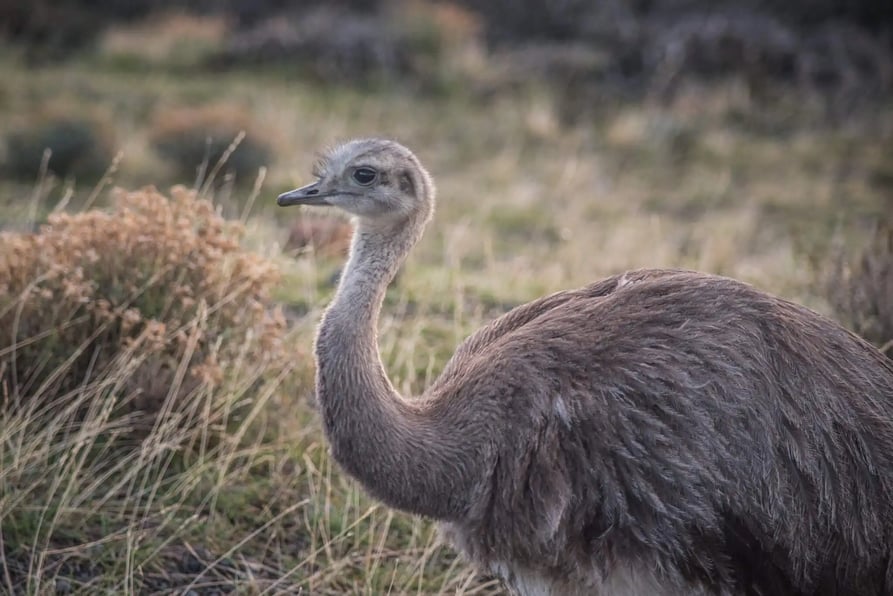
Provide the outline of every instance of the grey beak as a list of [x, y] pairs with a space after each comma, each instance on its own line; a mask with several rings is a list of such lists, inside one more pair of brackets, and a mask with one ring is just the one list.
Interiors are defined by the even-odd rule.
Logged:
[[327, 205], [331, 204], [325, 199], [333, 193], [320, 193], [319, 188], [319, 182], [315, 182], [299, 188], [279, 195], [276, 202], [280, 206], [303, 205]]

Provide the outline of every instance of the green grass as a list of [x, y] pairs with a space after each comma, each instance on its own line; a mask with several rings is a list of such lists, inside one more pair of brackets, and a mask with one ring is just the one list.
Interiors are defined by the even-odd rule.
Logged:
[[[287, 222], [299, 212], [275, 208], [274, 196], [306, 181], [317, 149], [346, 138], [374, 134], [396, 138], [416, 150], [436, 178], [440, 195], [435, 221], [388, 296], [381, 324], [381, 353], [398, 389], [417, 394], [436, 376], [458, 342], [481, 323], [531, 298], [629, 268], [683, 266], [734, 276], [825, 310], [799, 247], [827, 242], [829, 230], [850, 226], [889, 208], [892, 122], [889, 107], [831, 125], [812, 102], [791, 97], [773, 106], [756, 105], [737, 84], [701, 89], [663, 107], [646, 102], [595, 110], [595, 117], [568, 128], [561, 126], [553, 100], [543, 88], [483, 98], [462, 90], [420, 97], [400, 89], [359, 91], [302, 82], [283, 71], [208, 73], [186, 67], [142, 69], [102, 57], [36, 68], [24, 66], [13, 54], [1, 58], [0, 135], [16, 115], [57, 100], [62, 88], [73, 107], [104, 111], [114, 121], [123, 156], [111, 182], [126, 187], [180, 183], [151, 150], [146, 124], [158, 106], [226, 100], [246, 107], [264, 127], [280, 133], [257, 201], [247, 210], [250, 187], [218, 188], [214, 199], [231, 218], [248, 211], [246, 244], [278, 261], [285, 275], [275, 296], [288, 310], [296, 358], [308, 354], [316, 321], [331, 292], [338, 261], [282, 254]], [[126, 366], [110, 374], [104, 385], [84, 387], [78, 398], [94, 408], [91, 423], [79, 429], [68, 423], [63, 411], [5, 411], [0, 427], [0, 589], [30, 594], [75, 593], [178, 593], [227, 587], [241, 594], [497, 594], [499, 589], [438, 543], [431, 523], [388, 510], [372, 501], [329, 460], [312, 403], [311, 363], [300, 359], [293, 374], [264, 379], [244, 397], [257, 406], [251, 419], [231, 420], [230, 440], [195, 450], [210, 429], [157, 428], [136, 451], [126, 448], [127, 425], [104, 416], [103, 406], [124, 384]], [[104, 203], [106, 194], [79, 180], [42, 180], [38, 186], [0, 179], [0, 220], [5, 227], [29, 228], [62, 201], [70, 211]]]

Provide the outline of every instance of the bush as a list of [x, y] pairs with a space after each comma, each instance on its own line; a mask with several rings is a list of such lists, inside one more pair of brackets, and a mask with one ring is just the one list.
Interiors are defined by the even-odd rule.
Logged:
[[320, 7], [294, 18], [278, 16], [267, 19], [248, 29], [233, 36], [225, 48], [214, 58], [213, 63], [220, 66], [265, 64], [288, 64], [315, 79], [330, 82], [365, 83], [381, 77], [393, 78], [407, 74], [410, 68], [410, 46], [387, 20], [376, 14], [357, 13], [340, 8]]
[[122, 383], [117, 411], [136, 416], [140, 426], [152, 423], [157, 413], [195, 407], [196, 395], [227, 395], [233, 392], [211, 390], [244, 381], [246, 370], [258, 375], [284, 360], [284, 320], [278, 309], [272, 307], [268, 294], [278, 275], [273, 263], [239, 248], [239, 225], [223, 220], [210, 203], [181, 188], [174, 188], [171, 200], [151, 189], [117, 194], [110, 212], [95, 210], [74, 215], [54, 214], [38, 234], [0, 234], [0, 391], [14, 406], [52, 399], [109, 376], [114, 367], [133, 367]]
[[[301, 0], [290, 2], [283, 0], [194, 0], [188, 3], [177, 0], [8, 0], [0, 3], [0, 39], [10, 40], [24, 45], [30, 58], [38, 60], [70, 58], [72, 52], [90, 48], [104, 31], [114, 24], [133, 24], [159, 13], [188, 10], [192, 15], [222, 17], [241, 25], [249, 25], [279, 12], [286, 6], [304, 11], [332, 1], [328, 0]], [[337, 0], [337, 4], [360, 10], [366, 9], [379, 3], [359, 0]], [[156, 48], [144, 48], [153, 53]]]
[[59, 176], [76, 176], [97, 180], [111, 164], [114, 156], [115, 142], [111, 127], [108, 123], [97, 117], [79, 115], [51, 110], [33, 115], [20, 125], [7, 133], [5, 140], [5, 157], [2, 164], [4, 173], [9, 176], [21, 179], [32, 179], [38, 175], [46, 149], [51, 152], [48, 167], [50, 171]]
[[778, 83], [816, 93], [833, 108], [852, 109], [852, 104], [869, 99], [885, 99], [893, 86], [893, 46], [890, 42], [889, 8], [871, 0], [847, 4], [838, 0], [808, 0], [792, 3], [773, 3], [762, 0], [707, 2], [700, 0], [646, 0], [634, 2], [606, 2], [525, 0], [478, 3], [462, 0], [461, 4], [477, 8], [484, 22], [488, 41], [510, 65], [510, 80], [540, 79], [552, 82], [569, 99], [571, 114], [604, 100], [606, 93], [650, 93], [669, 100], [685, 82], [731, 78], [742, 79], [757, 98], [770, 96]]
[[857, 333], [880, 348], [890, 356], [893, 345], [893, 221], [878, 226], [864, 249], [854, 255], [839, 249], [832, 257], [830, 266], [822, 281], [824, 292], [837, 317]]
[[[266, 136], [256, 125], [249, 112], [237, 106], [225, 104], [218, 104], [202, 107], [178, 107], [159, 110], [154, 117], [149, 140], [156, 151], [175, 168], [177, 176], [187, 179], [197, 179], [201, 182], [211, 174], [218, 163], [226, 156], [222, 172], [234, 175], [238, 181], [253, 182], [262, 166], [268, 165], [272, 160], [272, 148], [262, 139]], [[234, 140], [239, 142], [231, 154], [226, 155]]]
[[451, 59], [477, 41], [479, 22], [473, 14], [454, 5], [406, 0], [361, 11], [347, 5], [333, 4], [320, 5], [309, 10], [297, 10], [269, 17], [233, 35], [226, 46], [211, 62], [217, 66], [281, 64], [298, 69], [301, 74], [326, 83], [371, 84], [406, 80], [436, 88], [442, 84]]

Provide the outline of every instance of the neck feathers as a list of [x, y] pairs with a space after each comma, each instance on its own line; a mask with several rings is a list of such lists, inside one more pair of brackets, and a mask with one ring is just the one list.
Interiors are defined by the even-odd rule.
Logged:
[[336, 295], [324, 316], [317, 335], [316, 352], [318, 369], [317, 388], [327, 430], [337, 433], [341, 421], [360, 412], [385, 406], [384, 411], [365, 413], [373, 418], [382, 414], [393, 416], [394, 409], [404, 402], [393, 388], [382, 365], [378, 345], [377, 329], [380, 310], [388, 286], [423, 231], [426, 219], [395, 224], [389, 229], [382, 229], [361, 221], [355, 230], [350, 257], [342, 275]]
[[[406, 401], [394, 389], [381, 362], [377, 338], [378, 318], [387, 287], [422, 232], [431, 215], [433, 187], [424, 170], [413, 172], [413, 191], [432, 198], [426, 205], [405, 218], [388, 222], [360, 220], [354, 235], [350, 256], [334, 299], [323, 318], [316, 341], [318, 398], [325, 431], [334, 457], [345, 470], [360, 481], [369, 492], [392, 507], [442, 520], [458, 520], [467, 509], [469, 496], [483, 474], [487, 445], [470, 445], [468, 431], [481, 421], [460, 419], [464, 411], [455, 413], [432, 410], [422, 401]], [[488, 433], [480, 432], [476, 436], [487, 437]]]
[[328, 326], [336, 325], [340, 335], [344, 337], [359, 336], [367, 340], [374, 340], [380, 308], [388, 286], [405, 260], [412, 247], [420, 237], [426, 221], [395, 224], [385, 230], [362, 221], [357, 225], [351, 245], [350, 257], [343, 271], [335, 297], [324, 316], [321, 331]]

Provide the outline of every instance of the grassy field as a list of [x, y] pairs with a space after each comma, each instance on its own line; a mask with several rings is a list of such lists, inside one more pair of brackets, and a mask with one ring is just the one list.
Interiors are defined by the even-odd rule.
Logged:
[[[873, 220], [893, 208], [893, 106], [886, 104], [831, 119], [816, 98], [781, 90], [772, 102], [754, 100], [746, 87], [733, 81], [708, 87], [692, 85], [667, 105], [641, 100], [595, 107], [594, 116], [570, 125], [561, 122], [553, 93], [536, 84], [485, 96], [460, 83], [433, 95], [384, 86], [361, 90], [302, 81], [281, 70], [219, 73], [94, 57], [61, 65], [28, 66], [11, 51], [0, 57], [0, 133], [7, 133], [30, 114], [54, 105], [106, 119], [122, 155], [103, 184], [78, 179], [0, 180], [0, 222], [10, 230], [30, 230], [55, 209], [77, 212], [109, 206], [107, 187], [193, 185], [153, 151], [151, 122], [170, 107], [220, 105], [248, 116], [275, 157], [259, 181], [217, 178], [197, 187], [227, 218], [244, 220], [243, 245], [280, 268], [271, 299], [287, 313], [286, 364], [233, 370], [231, 381], [197, 394], [213, 406], [197, 405], [187, 425], [156, 423], [134, 448], [127, 419], [116, 418], [104, 403], [128, 382], [136, 355], [123, 350], [103, 373], [66, 396], [43, 395], [40, 404], [4, 410], [0, 429], [0, 592], [29, 594], [77, 593], [404, 594], [499, 594], [499, 585], [469, 568], [438, 540], [432, 524], [378, 506], [329, 461], [313, 407], [311, 350], [314, 326], [331, 293], [341, 257], [284, 249], [290, 224], [301, 213], [274, 207], [277, 193], [307, 182], [316, 151], [340, 140], [369, 135], [390, 136], [413, 148], [437, 179], [439, 203], [434, 223], [389, 294], [381, 325], [382, 355], [398, 390], [417, 395], [437, 375], [458, 342], [483, 322], [531, 298], [629, 268], [686, 267], [733, 276], [827, 312], [810, 260], [836, 240], [857, 242]], [[10, 394], [9, 379], [3, 375], [5, 401]]]

